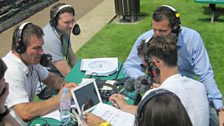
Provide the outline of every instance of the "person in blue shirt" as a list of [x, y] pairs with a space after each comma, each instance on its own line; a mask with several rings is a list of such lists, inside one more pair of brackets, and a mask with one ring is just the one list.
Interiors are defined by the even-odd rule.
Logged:
[[[178, 68], [182, 76], [186, 76], [194, 79], [195, 76], [198, 76], [198, 80], [203, 83], [206, 89], [210, 104], [210, 114], [211, 112], [210, 121], [210, 126], [216, 126], [220, 123], [224, 123], [224, 117], [222, 117], [224, 112], [222, 99], [222, 95], [220, 92], [214, 79], [214, 73], [210, 64], [209, 57], [200, 34], [196, 31], [192, 29], [186, 27], [180, 26], [181, 22], [180, 19], [180, 15], [173, 7], [166, 5], [162, 5], [156, 9], [153, 13], [152, 18], [152, 29], [142, 34], [136, 41], [128, 57], [124, 63], [123, 67], [123, 71], [126, 76], [136, 78], [145, 74], [141, 66], [142, 62], [140, 58], [137, 53], [137, 48], [141, 43], [142, 41], [146, 41], [155, 35], [169, 35], [173, 34], [176, 35], [178, 52]], [[218, 112], [219, 118], [218, 117], [216, 112]]]

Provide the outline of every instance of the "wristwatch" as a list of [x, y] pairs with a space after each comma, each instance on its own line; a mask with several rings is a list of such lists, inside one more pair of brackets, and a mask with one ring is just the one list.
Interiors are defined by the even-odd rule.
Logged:
[[224, 111], [224, 106], [218, 109], [217, 108], [217, 112]]
[[100, 126], [110, 126], [112, 125], [108, 122], [103, 122], [105, 123], [101, 123]]
[[9, 114], [9, 110], [5, 105], [5, 112], [1, 113], [0, 114], [0, 123], [3, 119], [3, 118]]

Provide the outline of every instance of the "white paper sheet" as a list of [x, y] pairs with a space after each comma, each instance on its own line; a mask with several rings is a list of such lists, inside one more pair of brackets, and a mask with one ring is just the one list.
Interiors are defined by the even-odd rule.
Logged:
[[113, 125], [111, 126], [134, 126], [134, 124], [135, 116], [129, 113], [122, 111], [121, 110], [114, 107], [113, 106], [101, 103], [96, 106], [96, 108], [91, 112], [94, 114], [100, 117], [108, 122], [109, 122]]

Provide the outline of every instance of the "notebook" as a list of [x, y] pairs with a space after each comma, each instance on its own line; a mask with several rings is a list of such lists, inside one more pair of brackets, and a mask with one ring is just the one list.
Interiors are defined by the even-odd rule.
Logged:
[[83, 83], [82, 83], [77, 87], [72, 89], [71, 91], [76, 108], [79, 115], [81, 115], [91, 111], [100, 103], [102, 103], [102, 100], [97, 86], [95, 80], [90, 80]]

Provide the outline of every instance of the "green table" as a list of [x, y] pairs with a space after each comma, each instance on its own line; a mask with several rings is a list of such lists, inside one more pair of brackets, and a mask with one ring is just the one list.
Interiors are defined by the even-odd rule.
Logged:
[[212, 11], [211, 18], [211, 23], [215, 22], [214, 21], [216, 8], [216, 4], [224, 4], [224, 0], [194, 0], [195, 2], [200, 3], [205, 3], [209, 4], [209, 9], [210, 7]]
[[[68, 82], [74, 82], [78, 84], [81, 82], [82, 78], [89, 78], [89, 76], [85, 76], [85, 72], [84, 71], [80, 71], [81, 60], [80, 59], [72, 69], [70, 73], [66, 76], [65, 80]], [[60, 126], [60, 121], [50, 118], [44, 118], [38, 117], [34, 119], [33, 119], [30, 124], [30, 126], [36, 126], [34, 125], [39, 124], [43, 125], [47, 123], [54, 126]], [[119, 72], [115, 72], [115, 73], [109, 76], [105, 77], [100, 77], [101, 79], [106, 80], [111, 80], [125, 78], [125, 77], [121, 68], [122, 67], [122, 63], [120, 61], [118, 66], [119, 68]], [[128, 103], [133, 104], [133, 101], [127, 101]]]

